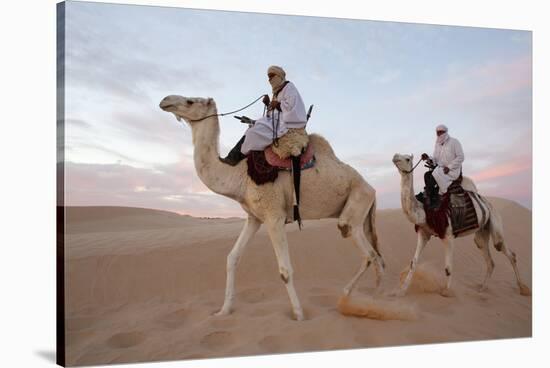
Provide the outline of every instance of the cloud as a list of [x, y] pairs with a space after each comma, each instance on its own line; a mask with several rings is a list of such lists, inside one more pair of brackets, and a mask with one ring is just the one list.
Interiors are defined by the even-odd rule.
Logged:
[[[183, 57], [180, 49], [181, 39], [171, 47], [161, 38], [154, 41], [150, 37], [163, 34], [162, 29], [167, 29], [166, 34], [176, 41], [178, 38], [169, 25], [155, 24], [156, 32], [149, 32], [144, 26], [149, 24], [150, 18], [143, 17], [132, 20], [119, 18], [123, 15], [116, 12], [122, 8], [97, 5], [93, 7], [85, 4], [72, 5], [71, 17], [67, 18], [65, 67], [66, 85], [70, 88], [83, 89], [89, 96], [92, 91], [102, 103], [115, 99], [140, 104], [153, 102], [151, 94], [159, 90], [169, 91], [188, 90], [205, 90], [214, 91], [222, 87], [224, 83], [213, 78], [210, 71], [197, 62], [193, 62]], [[136, 7], [126, 7], [126, 11], [141, 11]]]
[[532, 162], [530, 158], [521, 158], [508, 162], [503, 162], [472, 174], [471, 177], [477, 182], [487, 181], [491, 181], [495, 179], [499, 179], [504, 178], [526, 172], [530, 173], [532, 169]]
[[[473, 66], [468, 69], [464, 69], [459, 73], [452, 73], [440, 81], [433, 81], [403, 98], [400, 102], [410, 107], [429, 106], [433, 109], [446, 110], [473, 111], [480, 115], [492, 117], [491, 123], [503, 123], [513, 121], [509, 116], [517, 117], [530, 118], [530, 103], [532, 80], [532, 60], [529, 56], [513, 60], [495, 61]], [[521, 113], [517, 113], [518, 109]]]
[[137, 207], [161, 209], [195, 216], [228, 217], [236, 216], [244, 217], [245, 213], [235, 201], [213, 193], [205, 188], [196, 176], [191, 163], [182, 162], [169, 165], [160, 165], [154, 168], [138, 168], [127, 165], [107, 164], [83, 164], [69, 162], [65, 163], [65, 204], [69, 206], [95, 206], [104, 205]]

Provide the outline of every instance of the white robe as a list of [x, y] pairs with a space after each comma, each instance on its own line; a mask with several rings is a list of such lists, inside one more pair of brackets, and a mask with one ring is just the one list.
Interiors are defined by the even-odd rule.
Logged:
[[[462, 163], [464, 160], [464, 155], [462, 147], [459, 141], [454, 138], [450, 137], [443, 145], [436, 143], [432, 160], [437, 166], [433, 173], [433, 176], [439, 187], [439, 193], [442, 194], [446, 193], [448, 188], [453, 181], [457, 179], [460, 175], [462, 167]], [[443, 168], [447, 166], [450, 170], [447, 175], [444, 173]]]
[[275, 110], [256, 120], [254, 125], [247, 130], [245, 134], [245, 138], [240, 151], [245, 154], [252, 150], [263, 150], [273, 143], [273, 130], [272, 116], [274, 117], [276, 126], [279, 114], [279, 125], [277, 131], [277, 136], [281, 137], [287, 132], [289, 128], [305, 128], [307, 121], [305, 107], [304, 103], [298, 91], [292, 82], [288, 82], [284, 88], [278, 93], [277, 100], [280, 102], [281, 112]]

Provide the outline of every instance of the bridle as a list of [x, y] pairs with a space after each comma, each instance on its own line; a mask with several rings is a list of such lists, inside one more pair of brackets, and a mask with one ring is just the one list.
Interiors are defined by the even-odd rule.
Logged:
[[413, 172], [420, 163], [422, 160], [422, 158], [420, 158], [418, 162], [413, 167], [411, 170], [403, 170], [399, 169], [401, 173], [409, 174]]
[[235, 113], [243, 110], [249, 107], [258, 101], [266, 95], [262, 95], [249, 104], [242, 108], [234, 111], [218, 114], [214, 114], [208, 115], [202, 118], [193, 120], [190, 119], [189, 121], [192, 122], [196, 122], [204, 120], [211, 117], [218, 116], [223, 116]]

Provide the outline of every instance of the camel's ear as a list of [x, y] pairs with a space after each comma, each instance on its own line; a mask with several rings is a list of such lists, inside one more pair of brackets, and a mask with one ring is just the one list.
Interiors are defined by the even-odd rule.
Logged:
[[213, 98], [208, 98], [207, 100], [207, 104], [208, 106], [212, 104], [213, 100]]

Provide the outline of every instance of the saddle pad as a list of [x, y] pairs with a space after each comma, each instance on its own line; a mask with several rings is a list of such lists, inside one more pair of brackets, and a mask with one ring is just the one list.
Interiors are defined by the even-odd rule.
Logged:
[[277, 178], [279, 169], [269, 164], [266, 160], [265, 156], [264, 151], [250, 151], [247, 157], [247, 171], [249, 176], [257, 185], [261, 185], [270, 182], [274, 182]]
[[[277, 154], [272, 151], [271, 145], [264, 150], [265, 154], [265, 158], [268, 163], [273, 166], [282, 169], [291, 169], [292, 165], [291, 158], [281, 159]], [[314, 151], [312, 145], [313, 144], [309, 144], [306, 149], [305, 153], [301, 155], [300, 166], [302, 169], [313, 159]]]
[[466, 192], [461, 186], [457, 185], [458, 186], [451, 186], [446, 195], [451, 196], [460, 196], [464, 203], [464, 206], [454, 207], [449, 205], [449, 215], [451, 219], [451, 223], [453, 228], [453, 234], [455, 237], [462, 233], [479, 227], [477, 216], [470, 193]]
[[[435, 208], [430, 208], [427, 201], [424, 202], [424, 210], [426, 214], [426, 222], [429, 227], [436, 233], [439, 238], [443, 239], [445, 236], [446, 230], [449, 224], [448, 215], [449, 202], [449, 198], [446, 194], [441, 197], [439, 206]], [[419, 226], [415, 225], [415, 231], [418, 231], [418, 227]]]
[[[440, 197], [440, 205], [436, 208], [430, 208], [426, 199], [423, 204], [426, 215], [426, 221], [429, 227], [436, 233], [438, 237], [443, 238], [449, 223], [449, 218], [451, 219], [451, 223], [453, 230], [453, 234], [455, 237], [464, 232], [478, 227], [478, 220], [472, 200], [469, 193], [465, 191], [460, 184], [462, 177], [453, 182], [446, 193]], [[451, 195], [463, 195], [465, 206], [461, 207], [453, 207], [451, 204]], [[415, 225], [415, 231], [418, 231], [419, 226]]]

